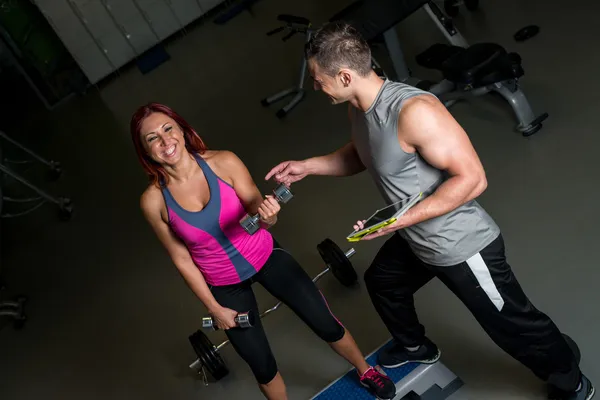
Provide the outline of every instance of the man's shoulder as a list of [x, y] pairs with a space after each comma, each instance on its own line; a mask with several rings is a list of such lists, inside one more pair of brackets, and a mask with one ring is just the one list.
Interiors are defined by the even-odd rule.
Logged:
[[416, 110], [422, 109], [440, 103], [438, 98], [432, 93], [414, 86], [399, 82], [395, 82], [389, 81], [381, 96], [384, 100], [380, 102], [380, 106], [382, 106], [392, 113], [398, 113], [398, 115], [404, 115], [412, 113]]
[[421, 95], [416, 95], [404, 100], [398, 114], [400, 119], [415, 118], [421, 118], [428, 114], [441, 111], [440, 107], [444, 107], [437, 98], [432, 95], [423, 94]]

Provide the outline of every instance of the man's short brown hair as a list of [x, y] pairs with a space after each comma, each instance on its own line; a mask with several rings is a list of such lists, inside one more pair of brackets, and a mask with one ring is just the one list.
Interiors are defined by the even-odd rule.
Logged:
[[307, 59], [314, 59], [322, 70], [329, 76], [335, 76], [341, 68], [348, 68], [354, 70], [361, 76], [367, 76], [372, 69], [371, 58], [371, 51], [369, 46], [360, 33], [355, 28], [348, 24], [343, 22], [330, 22], [315, 32], [311, 40], [306, 44], [305, 51], [305, 55]]

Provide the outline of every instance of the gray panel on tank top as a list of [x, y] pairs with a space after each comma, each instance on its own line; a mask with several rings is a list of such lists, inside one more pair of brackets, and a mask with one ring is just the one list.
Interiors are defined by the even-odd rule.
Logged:
[[[351, 112], [352, 136], [358, 155], [372, 177], [387, 205], [422, 191], [425, 197], [429, 195], [446, 180], [448, 174], [431, 166], [417, 153], [407, 153], [401, 148], [398, 138], [398, 117], [404, 101], [418, 95], [433, 95], [427, 92], [405, 84], [386, 80], [371, 107], [365, 112], [355, 109]], [[465, 261], [476, 254], [495, 239], [499, 233], [499, 228], [492, 219], [476, 201], [472, 201], [448, 213], [402, 230], [398, 233], [406, 239], [417, 256], [423, 261], [432, 265], [445, 266], [454, 265]]]

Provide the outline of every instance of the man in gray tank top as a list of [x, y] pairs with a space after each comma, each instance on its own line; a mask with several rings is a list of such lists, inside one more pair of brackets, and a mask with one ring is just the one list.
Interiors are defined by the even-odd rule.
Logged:
[[[423, 199], [393, 224], [367, 236], [363, 241], [389, 235], [365, 274], [364, 279], [373, 304], [394, 339], [394, 345], [380, 355], [380, 364], [391, 369], [410, 362], [433, 363], [439, 359], [441, 353], [435, 344], [425, 336], [425, 329], [419, 322], [413, 303], [413, 294], [432, 278], [437, 277], [457, 295], [496, 344], [549, 384], [551, 399], [588, 400], [595, 394], [591, 382], [581, 373], [573, 349], [550, 318], [534, 306], [524, 293], [506, 260], [503, 238], [496, 223], [475, 200], [487, 187], [484, 169], [466, 133], [436, 97], [429, 93], [408, 85], [381, 79], [372, 69], [369, 46], [351, 26], [341, 23], [330, 23], [318, 31], [307, 45], [306, 54], [316, 89], [324, 92], [334, 104], [348, 102], [352, 129], [350, 142], [333, 153], [300, 161], [285, 161], [273, 168], [265, 177], [289, 184], [311, 175], [348, 176], [367, 170], [388, 205], [415, 194], [423, 193]], [[363, 227], [360, 220], [354, 229]]]

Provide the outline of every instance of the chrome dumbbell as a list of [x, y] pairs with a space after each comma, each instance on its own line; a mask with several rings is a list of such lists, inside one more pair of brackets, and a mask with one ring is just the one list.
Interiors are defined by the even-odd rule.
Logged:
[[[250, 311], [242, 313], [239, 313], [234, 319], [238, 328], [248, 328], [252, 327], [255, 323], [255, 318], [254, 314]], [[213, 320], [211, 316], [207, 316], [202, 318], [202, 328], [208, 329], [219, 330], [214, 324]]]
[[[260, 226], [260, 217], [258, 213], [252, 216], [246, 215], [240, 222], [241, 226], [251, 235], [255, 233], [259, 230]], [[290, 201], [294, 197], [289, 187], [288, 188], [285, 184], [281, 184], [273, 190], [273, 194], [275, 198], [279, 203], [284, 204]]]

